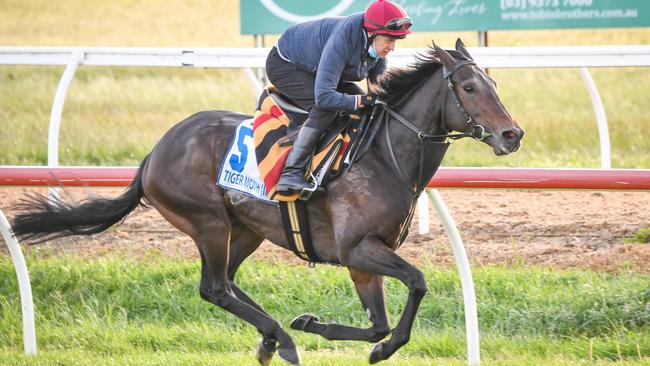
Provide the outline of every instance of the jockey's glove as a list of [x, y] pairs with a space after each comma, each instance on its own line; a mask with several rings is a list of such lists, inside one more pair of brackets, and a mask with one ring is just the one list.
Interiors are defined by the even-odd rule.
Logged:
[[361, 108], [371, 109], [374, 105], [377, 98], [377, 96], [373, 94], [367, 94], [361, 96], [361, 103], [363, 107]]

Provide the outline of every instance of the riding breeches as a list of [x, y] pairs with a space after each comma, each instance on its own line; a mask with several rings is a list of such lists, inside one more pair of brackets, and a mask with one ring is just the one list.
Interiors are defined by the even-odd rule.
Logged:
[[[326, 129], [330, 126], [338, 112], [330, 110], [324, 110], [315, 106], [315, 94], [314, 90], [315, 82], [315, 75], [300, 69], [290, 62], [282, 58], [274, 46], [266, 59], [266, 71], [269, 81], [282, 93], [303, 109], [309, 111], [309, 115], [305, 125], [322, 131]], [[342, 81], [337, 85], [337, 90], [344, 93], [352, 95], [365, 94], [362, 90], [356, 83], [348, 81]]]

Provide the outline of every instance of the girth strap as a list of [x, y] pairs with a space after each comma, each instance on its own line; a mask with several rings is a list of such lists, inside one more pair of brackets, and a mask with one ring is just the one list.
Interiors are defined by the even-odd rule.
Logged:
[[280, 201], [279, 204], [284, 231], [291, 250], [300, 258], [313, 264], [323, 262], [314, 251], [311, 237], [307, 211], [306, 202], [298, 200], [296, 201]]

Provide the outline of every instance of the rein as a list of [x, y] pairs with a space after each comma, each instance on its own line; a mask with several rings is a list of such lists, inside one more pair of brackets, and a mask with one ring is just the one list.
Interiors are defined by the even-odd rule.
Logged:
[[[388, 126], [390, 118], [386, 118], [385, 134], [392, 164], [404, 185], [408, 187], [415, 199], [419, 197], [428, 181], [435, 172], [435, 170], [427, 177], [423, 177], [424, 163], [424, 142], [449, 145], [454, 141], [463, 138], [470, 137], [481, 141], [490, 136], [482, 125], [479, 125], [469, 114], [462, 105], [453, 87], [451, 77], [457, 70], [466, 65], [476, 65], [475, 61], [465, 60], [454, 64], [450, 70], [443, 66], [443, 79], [446, 85], [443, 90], [443, 105], [441, 113], [441, 127], [445, 134], [429, 134], [419, 128], [392, 109], [383, 101], [378, 100], [374, 103], [384, 110], [397, 121], [402, 125], [417, 135], [419, 152], [418, 176], [415, 190], [414, 190], [400, 167], [393, 149]], [[447, 96], [448, 91], [450, 91], [456, 105], [467, 119], [465, 123], [472, 127], [472, 133], [449, 133], [445, 123], [445, 116]]]

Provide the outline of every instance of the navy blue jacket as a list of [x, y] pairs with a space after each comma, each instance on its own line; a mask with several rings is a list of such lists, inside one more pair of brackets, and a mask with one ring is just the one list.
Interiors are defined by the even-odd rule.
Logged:
[[359, 81], [369, 77], [372, 82], [376, 81], [379, 75], [386, 70], [386, 59], [374, 59], [368, 56], [369, 43], [367, 34], [363, 28], [363, 12], [348, 16], [342, 17], [325, 18], [295, 25], [287, 29], [278, 40], [277, 47], [281, 57], [303, 70], [316, 75], [315, 84], [315, 103], [318, 108], [325, 110], [339, 110], [352, 111], [357, 109], [357, 97], [336, 91], [339, 81]]

